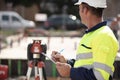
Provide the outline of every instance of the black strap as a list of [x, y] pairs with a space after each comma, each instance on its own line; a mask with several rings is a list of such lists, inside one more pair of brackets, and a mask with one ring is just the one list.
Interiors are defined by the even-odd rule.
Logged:
[[112, 75], [111, 77], [110, 75], [109, 80], [113, 80]]

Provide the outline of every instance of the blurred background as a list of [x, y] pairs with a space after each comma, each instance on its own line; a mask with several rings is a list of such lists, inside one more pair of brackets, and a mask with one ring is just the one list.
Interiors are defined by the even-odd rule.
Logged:
[[[80, 39], [84, 33], [86, 27], [85, 25], [81, 23], [81, 21], [78, 10], [78, 6], [76, 6], [73, 4], [79, 0], [0, 0], [0, 66], [5, 66], [2, 68], [0, 67], [0, 80], [24, 80], [26, 75], [28, 66], [27, 65], [28, 58], [27, 55], [27, 47], [29, 43], [36, 39], [38, 40], [42, 40], [42, 43], [47, 45], [47, 52], [46, 54], [50, 57], [51, 51], [55, 50], [59, 51], [64, 48], [65, 49], [62, 54], [68, 59], [75, 58], [75, 53], [78, 42], [79, 43]], [[119, 42], [120, 31], [119, 33], [120, 25], [120, 11], [119, 6], [120, 8], [120, 0], [107, 0], [107, 5], [109, 6], [105, 10], [103, 15], [103, 19], [107, 21], [109, 25], [115, 34], [117, 38]], [[47, 57], [45, 63], [46, 76], [48, 80], [71, 80], [68, 78], [61, 78], [57, 72], [54, 63], [52, 63]], [[119, 59], [120, 61], [119, 54], [119, 50], [116, 58], [115, 65], [114, 63], [115, 67], [114, 79], [116, 80], [120, 80], [120, 68], [119, 63], [120, 65]], [[5, 67], [8, 67], [5, 69], [6, 71], [6, 76], [3, 76], [2, 71], [4, 72]], [[34, 75], [32, 73], [31, 77], [33, 78]]]

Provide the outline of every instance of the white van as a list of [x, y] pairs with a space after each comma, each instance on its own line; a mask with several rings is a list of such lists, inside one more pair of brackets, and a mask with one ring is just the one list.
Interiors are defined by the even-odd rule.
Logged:
[[32, 21], [26, 20], [20, 16], [17, 12], [11, 11], [0, 11], [0, 28], [14, 28], [12, 29], [21, 28], [30, 28], [35, 27], [35, 23]]

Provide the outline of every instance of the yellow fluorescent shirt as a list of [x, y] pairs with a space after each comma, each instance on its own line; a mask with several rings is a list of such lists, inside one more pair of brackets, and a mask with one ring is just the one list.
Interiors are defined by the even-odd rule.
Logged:
[[[88, 33], [84, 35], [79, 44], [77, 51], [76, 61], [74, 65], [74, 67], [79, 67], [83, 66], [83, 67], [87, 65], [91, 65], [93, 66], [92, 68], [100, 72], [105, 80], [108, 79], [110, 72], [111, 74], [112, 76], [112, 72], [113, 70], [114, 71], [114, 69], [113, 65], [118, 49], [118, 43], [113, 33], [110, 29], [109, 27], [105, 26], [103, 26], [96, 30]], [[103, 70], [107, 68], [109, 68], [110, 68], [112, 71], [110, 71], [109, 70], [109, 69], [108, 70], [108, 71], [107, 71]], [[95, 64], [97, 63], [101, 67], [103, 68], [98, 68], [100, 67]]]

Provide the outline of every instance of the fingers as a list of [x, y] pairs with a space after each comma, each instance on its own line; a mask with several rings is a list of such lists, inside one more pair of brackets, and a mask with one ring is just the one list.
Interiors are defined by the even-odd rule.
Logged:
[[59, 62], [66, 63], [67, 61], [64, 57], [63, 55], [62, 55], [56, 51], [52, 51], [52, 55], [51, 53], [52, 58], [55, 62]]
[[60, 61], [61, 55], [56, 51], [52, 51], [52, 54], [51, 55], [53, 60], [57, 62]]
[[63, 65], [61, 64], [63, 63], [58, 62], [56, 64], [57, 69], [58, 68]]
[[54, 61], [56, 62], [57, 61], [56, 57], [56, 53], [57, 54], [59, 53], [56, 51], [52, 51], [52, 52], [51, 56]]
[[54, 56], [59, 53], [56, 51], [52, 51], [51, 57], [52, 56]]
[[57, 62], [56, 65], [56, 67], [60, 75], [64, 77], [69, 77], [70, 76], [70, 72], [71, 66], [69, 64]]

